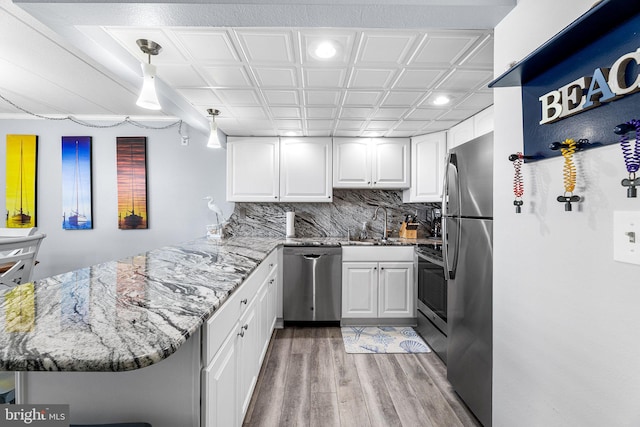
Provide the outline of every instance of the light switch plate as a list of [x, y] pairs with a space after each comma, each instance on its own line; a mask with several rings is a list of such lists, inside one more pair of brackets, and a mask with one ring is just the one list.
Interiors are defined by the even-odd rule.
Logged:
[[614, 211], [613, 241], [614, 245], [614, 260], [622, 262], [640, 265], [640, 212], [630, 211]]

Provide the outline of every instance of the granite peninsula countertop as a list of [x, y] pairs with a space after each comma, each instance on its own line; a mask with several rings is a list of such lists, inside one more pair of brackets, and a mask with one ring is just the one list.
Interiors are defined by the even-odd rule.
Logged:
[[[158, 362], [172, 354], [194, 333], [267, 256], [274, 249], [280, 245], [297, 246], [358, 244], [342, 238], [303, 238], [293, 239], [237, 237], [218, 242], [203, 238], [157, 249], [139, 255], [104, 263], [39, 280], [0, 293], [0, 366], [1, 371], [123, 371], [142, 368]], [[390, 239], [388, 245], [411, 245], [436, 243], [429, 239]]]

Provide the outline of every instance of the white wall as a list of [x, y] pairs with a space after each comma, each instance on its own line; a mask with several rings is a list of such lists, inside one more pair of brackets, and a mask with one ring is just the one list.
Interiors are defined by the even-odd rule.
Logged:
[[[233, 207], [225, 202], [225, 167], [226, 149], [206, 149], [206, 140], [198, 134], [192, 135], [188, 146], [181, 145], [177, 127], [161, 130], [146, 130], [128, 124], [110, 129], [87, 128], [67, 121], [27, 120], [0, 120], [0, 134], [4, 140], [6, 134], [38, 134], [37, 229], [47, 234], [38, 256], [39, 263], [34, 272], [35, 279], [143, 252], [147, 250], [192, 239], [206, 234], [206, 225], [213, 220], [202, 197], [212, 195], [227, 215], [231, 213]], [[61, 147], [61, 136], [92, 136], [93, 182], [93, 206], [94, 228], [90, 230], [62, 230]], [[117, 202], [115, 142], [117, 136], [147, 136], [147, 163], [149, 230], [119, 230], [117, 224]], [[4, 181], [6, 164], [6, 145], [3, 141], [0, 145], [0, 175]], [[0, 204], [5, 205], [5, 185], [0, 187]], [[147, 126], [160, 127], [168, 122], [146, 122]]]
[[[640, 199], [626, 199], [626, 191], [619, 183], [626, 175], [619, 147], [615, 145], [591, 150], [577, 156], [579, 172], [577, 193], [585, 200], [570, 213], [554, 199], [563, 192], [561, 157], [525, 165], [525, 189], [523, 214], [514, 213], [512, 186], [513, 166], [507, 159], [508, 155], [522, 149], [522, 120], [519, 88], [500, 88], [495, 90], [495, 146], [494, 325], [494, 377], [493, 400], [494, 426], [507, 427], [546, 426], [640, 426], [640, 266], [614, 262], [612, 258], [612, 213], [616, 210], [640, 210]], [[495, 32], [495, 74], [500, 75], [511, 61], [520, 60], [587, 10], [595, 0], [521, 0], [511, 14], [500, 23]]]

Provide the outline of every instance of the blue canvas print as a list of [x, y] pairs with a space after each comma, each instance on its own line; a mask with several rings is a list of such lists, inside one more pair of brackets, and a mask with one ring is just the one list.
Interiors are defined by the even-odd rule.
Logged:
[[93, 229], [92, 212], [91, 152], [91, 136], [63, 136], [62, 141], [62, 175], [63, 217], [63, 229], [70, 230]]

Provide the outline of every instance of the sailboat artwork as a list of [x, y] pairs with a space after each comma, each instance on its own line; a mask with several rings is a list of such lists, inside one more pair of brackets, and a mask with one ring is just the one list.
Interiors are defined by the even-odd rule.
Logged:
[[62, 228], [66, 230], [93, 229], [92, 212], [91, 136], [62, 136], [62, 186], [63, 208]]
[[6, 140], [6, 228], [28, 228], [36, 226], [36, 183], [37, 161], [37, 135], [7, 135]]
[[123, 230], [130, 229], [148, 229], [147, 202], [146, 153], [146, 137], [118, 137], [116, 143], [118, 199], [118, 228]]

